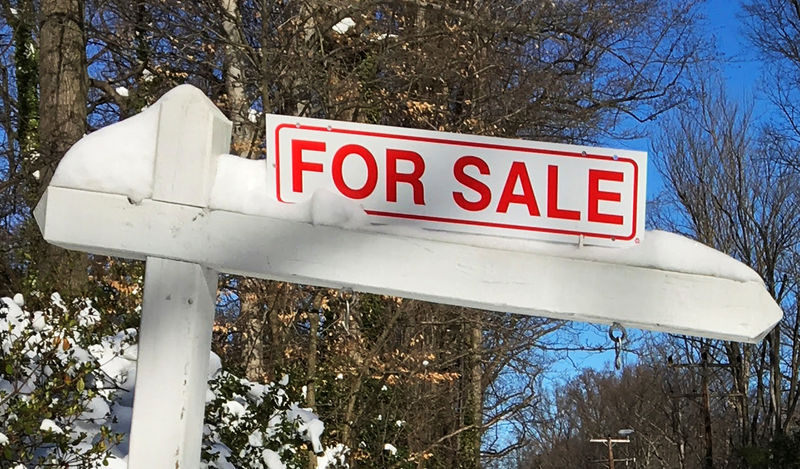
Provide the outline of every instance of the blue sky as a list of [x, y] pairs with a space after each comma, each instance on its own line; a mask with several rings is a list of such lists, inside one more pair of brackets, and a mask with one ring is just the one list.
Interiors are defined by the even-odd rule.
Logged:
[[[756, 51], [749, 45], [739, 18], [741, 14], [740, 2], [736, 0], [706, 0], [700, 10], [705, 19], [706, 34], [716, 42], [720, 60], [719, 68], [726, 82], [729, 98], [745, 101], [753, 99], [762, 73], [761, 63], [758, 59]], [[617, 141], [613, 140], [600, 143], [611, 147], [650, 152], [650, 139], [642, 138], [634, 140]], [[662, 188], [661, 179], [653, 164], [652, 157], [648, 166], [648, 200], [653, 199]], [[763, 101], [757, 101], [757, 110], [768, 113], [768, 104]], [[642, 125], [633, 123], [624, 125]]]
[[[749, 44], [741, 23], [741, 11], [739, 1], [733, 0], [707, 0], [701, 9], [706, 27], [706, 34], [715, 40], [720, 60], [719, 68], [726, 83], [726, 90], [731, 99], [746, 101], [754, 98], [763, 71], [756, 52]], [[614, 354], [611, 350], [604, 352], [571, 352], [569, 361], [564, 362], [564, 368], [598, 368], [613, 367]], [[586, 324], [580, 325], [582, 340], [597, 345], [611, 347], [611, 342], [606, 336], [607, 327]], [[662, 188], [662, 182], [650, 155], [648, 165], [647, 200], [653, 199]], [[611, 147], [650, 152], [651, 139], [644, 138], [634, 140], [601, 142]], [[763, 101], [756, 101], [756, 109], [766, 115], [769, 111], [769, 104]], [[628, 353], [626, 356], [628, 364], [636, 361], [635, 354]], [[640, 331], [632, 331], [635, 337]]]
[[738, 17], [741, 13], [739, 3], [728, 0], [709, 0], [703, 9], [710, 27], [709, 33], [717, 39], [717, 46], [727, 60], [723, 69], [725, 78], [727, 82], [727, 88], [731, 96], [746, 99], [751, 97], [761, 74], [760, 62], [757, 60], [756, 53], [748, 44]]

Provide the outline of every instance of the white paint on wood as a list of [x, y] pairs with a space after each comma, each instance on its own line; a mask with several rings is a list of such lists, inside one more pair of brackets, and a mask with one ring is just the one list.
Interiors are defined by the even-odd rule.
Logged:
[[153, 200], [200, 206], [206, 206], [216, 172], [217, 155], [229, 152], [231, 123], [201, 91], [189, 85], [184, 85], [169, 91], [170, 98], [160, 104], [153, 184]]
[[214, 310], [216, 301], [217, 273], [197, 264], [148, 257], [146, 265], [144, 296], [141, 326], [128, 467], [132, 469], [167, 468], [197, 468], [200, 460], [204, 411], [208, 374], [208, 367]]
[[[42, 202], [45, 238], [56, 245], [103, 254], [140, 259], [147, 255], [173, 258], [201, 264], [225, 272], [330, 287], [349, 287], [359, 291], [393, 295], [484, 309], [607, 324], [614, 321], [631, 327], [749, 342], [758, 342], [783, 315], [760, 281], [688, 273], [619, 263], [613, 256], [605, 260], [586, 260], [482, 246], [467, 245], [388, 234], [345, 230], [341, 228], [178, 205], [146, 200], [139, 205], [129, 204], [126, 197], [50, 187]], [[97, 227], [93, 230], [74, 231], [74, 225]]]
[[[169, 468], [195, 468], [199, 465], [212, 328], [216, 301], [217, 272], [200, 263], [181, 262], [168, 252], [157, 256], [147, 256], [142, 320], [139, 335], [139, 348], [128, 468], [132, 469]], [[155, 152], [152, 199], [178, 207], [191, 207], [199, 211], [207, 206], [216, 171], [217, 156], [229, 149], [231, 124], [201, 91], [186, 84], [173, 89], [160, 100]], [[114, 227], [126, 223], [103, 221], [88, 230], [113, 236]], [[155, 220], [141, 220], [136, 227], [145, 230]], [[78, 211], [74, 206], [64, 214], [74, 214]]]

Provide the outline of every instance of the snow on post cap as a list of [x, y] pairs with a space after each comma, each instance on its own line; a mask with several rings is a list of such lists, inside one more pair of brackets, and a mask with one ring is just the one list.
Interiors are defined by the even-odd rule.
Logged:
[[137, 202], [152, 196], [154, 167], [160, 108], [164, 103], [183, 102], [189, 104], [203, 102], [210, 111], [224, 119], [224, 115], [202, 91], [191, 85], [179, 85], [165, 94], [151, 106], [143, 109], [140, 113], [86, 135], [69, 149], [59, 164], [49, 185], [60, 187], [125, 195]]

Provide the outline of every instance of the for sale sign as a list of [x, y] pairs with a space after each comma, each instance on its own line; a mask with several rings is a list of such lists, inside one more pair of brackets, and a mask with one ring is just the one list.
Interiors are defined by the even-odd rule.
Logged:
[[605, 245], [622, 246], [639, 243], [644, 231], [646, 153], [640, 152], [497, 138], [322, 120], [272, 115], [267, 117], [268, 157], [274, 176], [268, 176], [278, 201], [294, 204], [308, 199], [316, 190], [325, 189], [356, 201], [379, 223], [402, 222], [431, 229], [566, 242]]

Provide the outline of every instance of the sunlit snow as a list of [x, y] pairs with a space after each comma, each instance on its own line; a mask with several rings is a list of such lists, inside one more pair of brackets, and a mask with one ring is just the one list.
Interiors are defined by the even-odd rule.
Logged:
[[344, 34], [353, 27], [355, 26], [355, 22], [351, 17], [346, 17], [332, 27], [333, 31], [339, 34]]
[[41, 421], [40, 430], [47, 432], [57, 433], [62, 435], [64, 432], [61, 427], [60, 427], [52, 420], [46, 418]]

